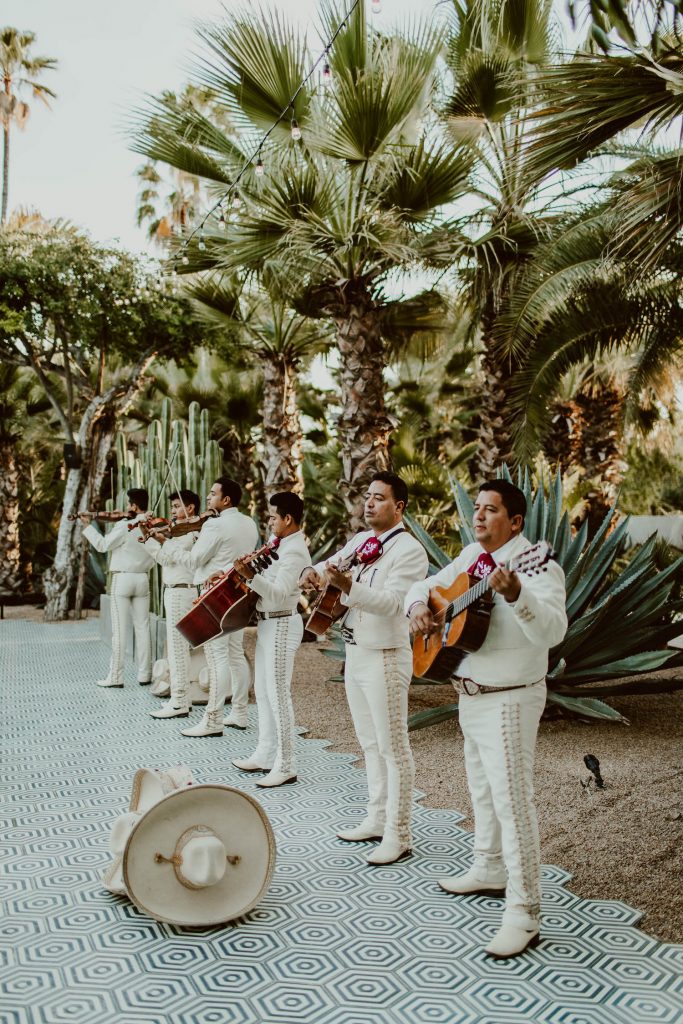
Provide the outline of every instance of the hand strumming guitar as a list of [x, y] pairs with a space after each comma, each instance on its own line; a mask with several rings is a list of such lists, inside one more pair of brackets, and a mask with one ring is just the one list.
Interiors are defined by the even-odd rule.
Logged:
[[338, 588], [341, 592], [347, 595], [351, 592], [352, 581], [351, 573], [344, 573], [339, 571], [335, 565], [327, 564], [325, 570], [325, 579], [334, 586]]
[[426, 603], [420, 601], [415, 603], [410, 610], [409, 622], [411, 635], [415, 635], [422, 634], [425, 638], [432, 634], [438, 628], [435, 622], [431, 611]]

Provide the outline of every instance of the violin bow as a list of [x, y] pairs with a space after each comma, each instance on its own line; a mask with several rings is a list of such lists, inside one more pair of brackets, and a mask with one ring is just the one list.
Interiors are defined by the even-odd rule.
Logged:
[[170, 460], [165, 460], [168, 468], [165, 476], [160, 486], [159, 492], [155, 503], [150, 514], [154, 514], [164, 493], [164, 488], [168, 479], [172, 464], [179, 450], [179, 443], [177, 443]]
[[[181, 492], [172, 469], [172, 461], [166, 460], [166, 463], [168, 467], [168, 473], [170, 474], [173, 486], [178, 495], [180, 502], [185, 514], [186, 519], [188, 518], [187, 509], [182, 498]], [[196, 510], [195, 514], [199, 515], [199, 510]]]

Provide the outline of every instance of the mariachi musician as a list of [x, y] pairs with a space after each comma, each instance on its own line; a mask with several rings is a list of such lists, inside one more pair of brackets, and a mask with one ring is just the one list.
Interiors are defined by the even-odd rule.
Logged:
[[234, 567], [260, 597], [256, 606], [258, 621], [255, 667], [255, 686], [258, 714], [258, 741], [254, 752], [247, 758], [233, 760], [233, 764], [242, 771], [267, 771], [265, 777], [256, 783], [261, 787], [272, 787], [297, 782], [295, 747], [295, 724], [291, 693], [291, 686], [295, 655], [303, 636], [303, 621], [297, 610], [299, 595], [298, 578], [310, 561], [310, 554], [301, 529], [304, 506], [302, 499], [292, 492], [278, 492], [270, 498], [269, 526], [272, 536], [278, 540], [277, 559], [258, 575], [246, 560], [237, 559]]
[[82, 534], [97, 551], [111, 553], [110, 570], [112, 575], [111, 600], [112, 652], [108, 676], [96, 684], [101, 687], [123, 687], [124, 664], [130, 620], [134, 628], [138, 683], [148, 685], [151, 681], [152, 658], [149, 619], [149, 571], [154, 561], [139, 542], [141, 535], [138, 523], [147, 517], [148, 493], [144, 488], [132, 488], [127, 491], [128, 503], [127, 510], [108, 534], [103, 535], [92, 524], [90, 520], [105, 517], [89, 512], [79, 512], [79, 518], [87, 525]]
[[[365, 520], [369, 529], [358, 534], [328, 561], [304, 570], [299, 585], [320, 589], [328, 581], [340, 589], [349, 611], [342, 620], [342, 634], [346, 642], [345, 684], [347, 698], [357, 737], [365, 756], [369, 801], [365, 819], [356, 827], [337, 833], [341, 840], [353, 842], [381, 839], [379, 847], [367, 857], [368, 863], [378, 865], [393, 863], [411, 853], [411, 817], [415, 769], [407, 731], [408, 689], [413, 670], [408, 625], [403, 610], [403, 600], [411, 585], [426, 575], [429, 560], [423, 546], [404, 528], [403, 515], [409, 495], [405, 482], [393, 473], [377, 472], [370, 481], [365, 500]], [[349, 573], [340, 572], [336, 567], [359, 549], [375, 545], [375, 560], [361, 562]]]
[[[181, 565], [193, 571], [193, 583], [201, 586], [241, 555], [252, 550], [256, 545], [258, 534], [256, 525], [252, 519], [238, 510], [243, 490], [238, 482], [222, 475], [213, 484], [207, 498], [207, 509], [213, 510], [218, 514], [205, 522], [193, 546], [189, 550], [167, 549], [163, 534], [146, 541], [145, 547], [155, 551], [154, 556], [161, 565], [172, 564]], [[243, 629], [207, 642], [203, 647], [209, 672], [209, 698], [202, 721], [197, 725], [182, 730], [183, 735], [192, 737], [219, 736], [223, 734], [224, 726], [246, 728], [250, 674], [243, 647]], [[232, 712], [224, 719], [224, 705], [232, 680]]]
[[[175, 536], [171, 525], [169, 529], [162, 526], [158, 531], [147, 532], [144, 522], [141, 527], [145, 540], [156, 537], [165, 529], [164, 537], [169, 539], [164, 547], [150, 544], [147, 549], [162, 566], [162, 580], [164, 588], [164, 609], [166, 621], [167, 650], [170, 678], [170, 698], [159, 710], [151, 711], [150, 715], [155, 718], [187, 717], [191, 709], [189, 694], [190, 684], [190, 652], [188, 642], [174, 626], [189, 611], [197, 594], [193, 571], [182, 563], [173, 560], [174, 552], [190, 550], [199, 534], [192, 531]], [[199, 495], [188, 489], [181, 489], [170, 494], [169, 498], [173, 524], [187, 524], [190, 519], [198, 518], [200, 503]]]
[[523, 535], [526, 501], [522, 491], [504, 478], [483, 482], [474, 505], [473, 525], [477, 542], [464, 548], [456, 560], [425, 581], [413, 585], [406, 598], [406, 609], [415, 636], [429, 636], [437, 627], [428, 603], [431, 587], [449, 587], [461, 573], [489, 581], [494, 598], [488, 631], [480, 648], [462, 659], [454, 685], [459, 694], [459, 719], [464, 738], [465, 766], [474, 815], [474, 859], [469, 871], [440, 880], [441, 889], [457, 895], [480, 894], [507, 896], [500, 929], [486, 948], [488, 956], [503, 959], [518, 955], [538, 942], [540, 925], [540, 842], [533, 792], [533, 761], [538, 724], [545, 705], [549, 648], [561, 642], [567, 627], [565, 581], [561, 566], [551, 560], [542, 573], [520, 575], [505, 566], [531, 546]]

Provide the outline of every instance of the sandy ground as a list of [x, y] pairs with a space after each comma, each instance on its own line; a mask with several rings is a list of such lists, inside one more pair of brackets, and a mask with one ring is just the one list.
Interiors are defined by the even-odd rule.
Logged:
[[[683, 748], [681, 741], [683, 714], [683, 691], [672, 694], [618, 698], [610, 701], [631, 722], [630, 726], [572, 719], [542, 720], [536, 758], [536, 799], [540, 822], [543, 862], [559, 865], [574, 876], [568, 888], [584, 898], [620, 900], [644, 912], [641, 928], [649, 934], [664, 941], [683, 942], [683, 806], [680, 795], [683, 778]], [[324, 656], [319, 644], [304, 644], [297, 655], [293, 692], [297, 721], [311, 738], [330, 739], [333, 749], [360, 754], [345, 699], [343, 683], [330, 680], [339, 673], [339, 663]], [[431, 807], [454, 808], [468, 817], [471, 812], [464, 771], [462, 737], [456, 720], [410, 734], [417, 770], [416, 787], [425, 793], [424, 803]], [[414, 686], [411, 690], [410, 713], [455, 701], [451, 686]], [[582, 760], [588, 752], [599, 758], [605, 790], [581, 786], [590, 776]], [[6, 608], [5, 617], [42, 621], [42, 612], [32, 607]], [[247, 654], [253, 658], [254, 629], [247, 630]], [[462, 827], [472, 828], [469, 816]]]

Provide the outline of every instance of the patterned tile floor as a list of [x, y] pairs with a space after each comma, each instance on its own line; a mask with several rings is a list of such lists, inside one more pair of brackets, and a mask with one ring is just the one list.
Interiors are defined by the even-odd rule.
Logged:
[[[621, 903], [581, 900], [566, 889], [567, 873], [555, 867], [543, 868], [543, 943], [523, 959], [494, 963], [482, 956], [481, 947], [498, 925], [500, 902], [479, 897], [456, 899], [438, 891], [436, 877], [466, 864], [471, 841], [453, 812], [415, 807], [415, 857], [397, 866], [377, 870], [364, 865], [363, 847], [350, 848], [334, 838], [335, 828], [358, 819], [364, 801], [364, 778], [350, 756], [328, 752], [323, 741], [300, 741], [300, 786], [264, 792], [230, 766], [230, 757], [250, 751], [255, 730], [217, 740], [186, 740], [174, 722], [155, 722], [145, 712], [156, 703], [142, 687], [102, 692], [92, 684], [107, 671], [108, 651], [97, 639], [97, 622], [48, 626], [12, 620], [0, 624], [0, 675], [5, 689], [3, 867], [0, 882], [5, 911], [0, 924], [0, 1022], [82, 1022], [102, 1024], [419, 1024], [670, 1024], [683, 1018], [683, 946], [662, 945], [635, 928], [640, 913]], [[181, 762], [189, 764], [199, 782], [222, 781], [257, 795], [273, 823], [278, 846], [277, 868], [268, 896], [249, 916], [221, 929], [184, 931], [147, 918], [126, 901], [110, 895], [100, 886], [112, 817], [126, 807], [133, 771], [141, 765], [162, 767]]]

